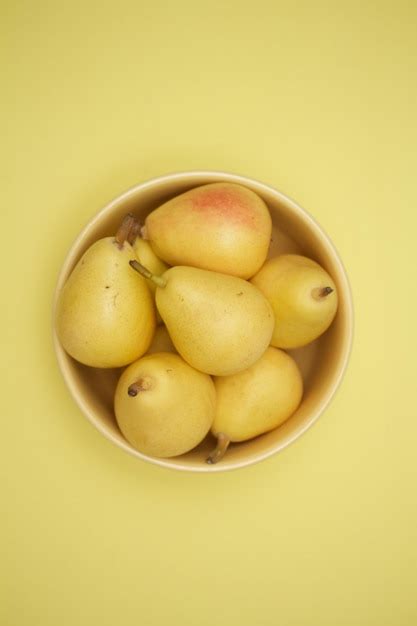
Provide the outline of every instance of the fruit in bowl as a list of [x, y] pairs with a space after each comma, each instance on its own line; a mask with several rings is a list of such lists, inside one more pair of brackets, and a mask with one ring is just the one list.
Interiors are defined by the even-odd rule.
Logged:
[[249, 366], [261, 357], [270, 343], [274, 322], [272, 309], [265, 297], [248, 282], [232, 276], [185, 266], [179, 266], [171, 268], [161, 276], [155, 276], [135, 260], [129, 262], [136, 271], [156, 284], [156, 301], [158, 310], [166, 326], [176, 349], [190, 365], [207, 374], [222, 376], [235, 373]]
[[[254, 462], [284, 447], [316, 419], [327, 397], [333, 394], [347, 360], [351, 331], [350, 295], [344, 271], [330, 243], [308, 215], [277, 191], [250, 180], [224, 173], [193, 173], [168, 176], [134, 188], [109, 205], [79, 238], [69, 256], [57, 287], [55, 338], [60, 365], [75, 396], [85, 413], [110, 439], [133, 454], [164, 466], [201, 471], [232, 468]], [[121, 221], [127, 231], [121, 251], [119, 234], [111, 238], [112, 260], [124, 258], [118, 269], [122, 285], [136, 286], [123, 292], [122, 308], [129, 301], [135, 303], [121, 314], [110, 311], [111, 326], [106, 330], [110, 304], [98, 288], [84, 290], [81, 279], [74, 298], [79, 309], [95, 309], [87, 324], [71, 323], [71, 299], [65, 297], [83, 259], [114, 228]], [[189, 372], [189, 384], [159, 385], [160, 376], [155, 376], [152, 394], [146, 384], [137, 386], [135, 395], [129, 394], [128, 371], [152, 357], [158, 364], [173, 359]], [[121, 342], [108, 349], [121, 325], [128, 329], [127, 336], [139, 337], [135, 351], [123, 360], [92, 362], [70, 350], [61, 330], [64, 317], [76, 344], [94, 338], [96, 352], [117, 353]], [[201, 379], [209, 380], [214, 396], [212, 412], [204, 409], [205, 401], [198, 400]], [[136, 327], [132, 332], [129, 320], [136, 316]], [[154, 297], [156, 314], [164, 325], [156, 327]], [[93, 318], [99, 331], [94, 333]]]
[[140, 359], [129, 366], [123, 373], [117, 385], [115, 396], [115, 416], [122, 432], [133, 446], [146, 454], [162, 457], [168, 457], [184, 454], [198, 445], [208, 433], [213, 422], [216, 399], [214, 384], [210, 376], [196, 370], [190, 366], [178, 355], [170, 353], [154, 353]]
[[303, 385], [301, 374], [293, 358], [281, 350], [269, 347], [262, 356], [250, 367], [233, 375], [215, 378], [216, 406], [212, 427], [212, 431], [217, 439], [217, 446], [208, 457], [208, 463], [213, 464], [222, 459], [230, 443], [248, 440], [276, 428], [293, 414], [301, 401]]
[[154, 210], [147, 216], [141, 235], [148, 240], [156, 255], [171, 265], [190, 266], [246, 278], [253, 276], [261, 267], [267, 256], [271, 234], [271, 217], [265, 202], [255, 193], [246, 187], [233, 183], [224, 183], [220, 182], [196, 187], [171, 199]]
[[267, 261], [261, 269], [252, 279], [251, 283], [258, 287], [272, 305], [275, 318], [275, 323], [271, 345], [285, 349], [302, 347], [313, 341], [329, 328], [337, 312], [337, 292], [334, 282], [327, 272], [316, 262], [301, 255], [289, 254], [284, 254]]
[[57, 305], [56, 326], [59, 338], [66, 351], [78, 361], [89, 366], [107, 368], [127, 365], [147, 351], [155, 330], [155, 311], [146, 281], [141, 277], [133, 276], [129, 268], [129, 261], [136, 256], [128, 240], [130, 230], [134, 222], [133, 216], [127, 214], [115, 236], [103, 238], [95, 242], [80, 259], [60, 293]]

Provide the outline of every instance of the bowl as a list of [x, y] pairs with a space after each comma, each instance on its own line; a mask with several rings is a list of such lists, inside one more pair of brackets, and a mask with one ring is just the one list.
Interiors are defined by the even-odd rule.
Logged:
[[104, 370], [87, 367], [73, 360], [63, 349], [53, 328], [54, 344], [59, 366], [69, 390], [84, 415], [104, 436], [123, 450], [142, 460], [168, 468], [186, 471], [211, 473], [239, 468], [256, 463], [282, 450], [302, 435], [321, 415], [336, 392], [347, 366], [352, 343], [353, 313], [351, 293], [345, 269], [332, 242], [315, 220], [295, 202], [276, 189], [248, 177], [217, 171], [192, 171], [162, 176], [137, 185], [115, 198], [88, 223], [74, 242], [66, 257], [59, 275], [54, 296], [54, 318], [57, 298], [73, 268], [87, 248], [99, 238], [114, 234], [123, 216], [130, 211], [143, 220], [148, 213], [165, 201], [187, 190], [207, 183], [225, 181], [239, 183], [251, 189], [262, 197], [269, 207], [273, 222], [272, 241], [269, 256], [290, 252], [303, 254], [317, 261], [328, 271], [337, 285], [339, 300], [338, 312], [330, 328], [320, 338], [304, 348], [289, 351], [299, 364], [304, 380], [304, 394], [302, 402], [295, 414], [277, 429], [244, 443], [232, 444], [223, 460], [215, 465], [206, 465], [205, 460], [214, 443], [210, 435], [196, 449], [182, 456], [166, 459], [153, 458], [139, 452], [126, 441], [118, 428], [113, 411], [113, 395], [121, 369]]

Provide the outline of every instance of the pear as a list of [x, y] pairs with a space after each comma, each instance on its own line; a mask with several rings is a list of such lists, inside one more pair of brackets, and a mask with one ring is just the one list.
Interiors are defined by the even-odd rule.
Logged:
[[252, 284], [259, 288], [271, 304], [275, 315], [275, 325], [271, 343], [274, 347], [287, 348], [297, 348], [308, 344], [325, 332], [332, 322], [337, 311], [338, 299], [335, 284], [327, 272], [316, 262], [306, 257], [292, 254], [286, 254], [267, 261], [258, 273], [251, 280]]
[[161, 276], [155, 276], [136, 261], [131, 261], [132, 267], [155, 282], [157, 307], [177, 351], [190, 365], [205, 373], [219, 376], [233, 374], [248, 367], [262, 356], [270, 343], [274, 322], [272, 309], [266, 299], [259, 290], [248, 282], [236, 277], [191, 267], [181, 266], [170, 268]]
[[166, 327], [163, 325], [161, 325], [156, 328], [154, 336], [151, 344], [148, 350], [147, 349], [147, 354], [151, 354], [159, 352], [177, 353], [177, 352], [173, 344]]
[[253, 365], [247, 369], [232, 376], [214, 378], [217, 398], [214, 422], [211, 430], [218, 440], [217, 446], [207, 459], [210, 464], [218, 462], [223, 456], [230, 442], [238, 442], [245, 441], [276, 428], [290, 417], [299, 406], [303, 391], [303, 384], [300, 372], [293, 358], [283, 351], [270, 346], [262, 357]]
[[260, 268], [265, 261], [269, 247], [272, 227], [271, 217], [265, 203], [256, 193], [239, 184], [221, 182], [204, 185], [190, 190], [168, 201], [148, 215], [141, 235], [149, 240], [156, 255], [171, 265], [185, 265], [246, 278], [253, 276]]
[[[170, 267], [155, 255], [149, 242], [141, 238], [135, 236], [134, 239], [133, 246], [136, 256], [140, 263], [148, 268], [153, 273], [157, 275], [161, 274], [167, 270]], [[148, 286], [154, 296], [155, 296], [156, 286], [152, 281], [148, 280], [147, 281]], [[163, 323], [158, 312], [156, 314], [156, 321], [158, 325]]]
[[144, 454], [157, 457], [170, 457], [184, 454], [199, 444], [209, 431], [213, 421], [215, 406], [215, 392], [213, 380], [207, 375], [197, 371], [189, 365], [178, 355], [166, 353], [157, 353], [143, 357], [131, 365], [122, 373], [116, 389], [114, 403], [116, 419], [122, 433], [131, 445]]
[[115, 237], [106, 237], [95, 242], [84, 254], [71, 273], [58, 298], [56, 313], [56, 331], [63, 347], [76, 360], [88, 366], [104, 368], [113, 368], [127, 365], [145, 353], [151, 342], [155, 328], [155, 309], [151, 294], [144, 278], [138, 275], [134, 275], [129, 265], [129, 261], [136, 258], [133, 249], [127, 240], [134, 222], [132, 216], [127, 216]]
[[[168, 269], [168, 265], [156, 256], [149, 242], [137, 236], [133, 244], [134, 251], [139, 262], [150, 270], [154, 274], [159, 275], [163, 273]], [[147, 281], [148, 285], [154, 295], [157, 286], [151, 281]]]

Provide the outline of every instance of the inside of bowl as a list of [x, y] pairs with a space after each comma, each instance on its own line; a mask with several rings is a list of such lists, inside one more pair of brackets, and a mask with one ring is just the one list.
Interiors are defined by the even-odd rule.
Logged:
[[[332, 276], [338, 288], [340, 302], [337, 315], [330, 329], [320, 338], [305, 348], [289, 351], [299, 364], [304, 379], [304, 394], [302, 402], [296, 413], [278, 429], [247, 442], [231, 445], [225, 457], [218, 466], [210, 466], [213, 471], [245, 465], [286, 446], [311, 424], [318, 416], [337, 385], [341, 375], [349, 346], [349, 304], [345, 296], [348, 290], [343, 269], [330, 243], [316, 224], [286, 198], [280, 198], [268, 188], [254, 182], [249, 184], [245, 178], [244, 184], [250, 187], [264, 198], [270, 209], [273, 221], [273, 234], [269, 257], [282, 253], [293, 252], [307, 255], [322, 264]], [[238, 176], [228, 175], [223, 176], [206, 174], [159, 182], [128, 192], [101, 212], [81, 234], [67, 259], [57, 290], [63, 285], [73, 267], [86, 249], [100, 237], [112, 235], [125, 214], [131, 210], [142, 221], [150, 211], [169, 198], [198, 185], [221, 180], [234, 180], [241, 183]], [[108, 437], [132, 453], [142, 457], [125, 441], [118, 428], [114, 417], [113, 406], [114, 392], [121, 370], [103, 370], [86, 367], [76, 362], [64, 352], [55, 338], [59, 358], [73, 392], [78, 393], [78, 400], [91, 421]], [[197, 448], [185, 455], [167, 460], [170, 465], [181, 469], [208, 470], [204, 460], [215, 442], [210, 435]]]

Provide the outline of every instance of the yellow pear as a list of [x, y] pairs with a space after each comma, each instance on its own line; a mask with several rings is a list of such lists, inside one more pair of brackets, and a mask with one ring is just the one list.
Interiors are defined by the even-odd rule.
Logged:
[[133, 217], [127, 216], [115, 237], [108, 237], [98, 240], [86, 251], [73, 270], [59, 296], [56, 312], [56, 327], [58, 336], [65, 350], [75, 359], [86, 365], [103, 368], [111, 368], [127, 365], [145, 353], [151, 342], [155, 328], [155, 309], [151, 294], [144, 278], [133, 273], [128, 262], [136, 257], [127, 239], [133, 222]]
[[274, 323], [273, 312], [268, 302], [258, 289], [246, 281], [236, 277], [191, 267], [172, 267], [161, 276], [155, 276], [136, 261], [132, 261], [131, 266], [139, 272], [154, 281], [157, 286], [156, 293], [156, 304], [174, 345], [178, 352], [190, 365], [205, 373], [219, 376], [233, 374], [248, 367], [261, 357], [270, 343]]
[[189, 365], [178, 355], [166, 353], [156, 353], [142, 358], [129, 366], [122, 374], [116, 389], [115, 398], [115, 415], [121, 431], [129, 443], [142, 453], [157, 457], [172, 457], [188, 452], [200, 443], [209, 431], [213, 421], [215, 406], [215, 392], [213, 380], [207, 375], [197, 371]]
[[159, 352], [177, 353], [177, 352], [173, 344], [166, 327], [163, 325], [161, 325], [156, 328], [154, 336], [151, 344], [148, 350], [147, 349], [147, 354], [151, 354]]
[[232, 376], [214, 378], [217, 398], [215, 416], [211, 432], [217, 437], [218, 444], [207, 460], [209, 464], [218, 462], [223, 456], [230, 442], [238, 442], [245, 441], [276, 428], [291, 416], [300, 404], [303, 391], [303, 385], [300, 372], [293, 358], [281, 350], [269, 347], [262, 357], [249, 368]]
[[274, 311], [275, 319], [275, 325], [271, 343], [274, 346], [288, 349], [301, 347], [311, 342], [327, 330], [334, 318], [337, 310], [338, 302], [336, 287], [328, 273], [316, 262], [306, 257], [292, 254], [285, 254], [267, 261], [258, 273], [250, 282], [260, 289], [270, 303]]
[[[141, 238], [135, 236], [132, 244], [137, 258], [141, 264], [148, 268], [153, 273], [157, 275], [161, 274], [167, 270], [170, 267], [155, 255], [149, 242]], [[154, 297], [156, 289], [156, 285], [150, 280], [146, 281]], [[157, 324], [160, 324], [162, 321], [158, 312], [157, 311], [156, 318]]]
[[[156, 256], [149, 242], [137, 236], [133, 244], [134, 251], [139, 262], [150, 270], [154, 275], [160, 275], [168, 269], [168, 265]], [[147, 283], [153, 294], [155, 293], [156, 285], [150, 279]]]
[[171, 265], [185, 265], [237, 276], [243, 278], [249, 278], [257, 272], [265, 261], [269, 247], [272, 227], [271, 217], [265, 203], [256, 193], [239, 184], [221, 182], [200, 186], [173, 198], [149, 214], [142, 230], [142, 236], [149, 240], [156, 255]]

